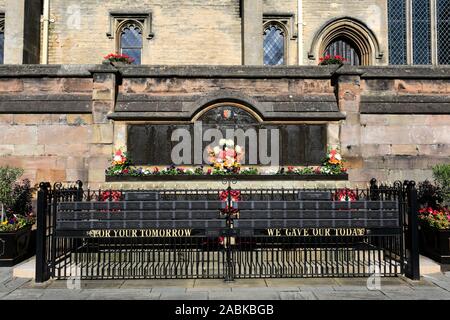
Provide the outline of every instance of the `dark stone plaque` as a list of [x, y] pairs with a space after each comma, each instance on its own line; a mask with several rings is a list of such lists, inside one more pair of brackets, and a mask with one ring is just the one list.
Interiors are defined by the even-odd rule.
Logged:
[[[291, 165], [295, 166], [304, 165], [320, 165], [321, 160], [326, 156], [326, 125], [265, 125], [257, 123], [249, 123], [249, 118], [243, 123], [226, 123], [221, 124], [203, 123], [202, 131], [204, 132], [209, 129], [215, 128], [220, 130], [225, 139], [227, 136], [227, 129], [242, 130], [245, 132], [256, 131], [256, 139], [250, 135], [245, 137], [245, 146], [241, 145], [245, 151], [245, 160], [242, 165], [261, 165], [260, 151], [259, 149], [262, 143], [259, 129], [268, 129], [266, 142], [270, 157], [271, 144], [271, 130], [275, 129], [279, 129], [279, 157], [280, 165], [286, 166]], [[194, 151], [194, 125], [186, 124], [137, 124], [128, 126], [128, 139], [127, 144], [128, 154], [134, 165], [169, 165], [173, 164], [171, 154], [173, 147], [177, 145], [180, 141], [171, 141], [173, 131], [177, 129], [187, 129], [191, 134], [191, 159], [190, 163], [194, 163], [193, 153]], [[256, 153], [256, 162], [251, 161], [249, 148], [257, 143]], [[201, 141], [202, 151], [212, 142], [210, 141]], [[236, 139], [234, 143], [239, 143]]]

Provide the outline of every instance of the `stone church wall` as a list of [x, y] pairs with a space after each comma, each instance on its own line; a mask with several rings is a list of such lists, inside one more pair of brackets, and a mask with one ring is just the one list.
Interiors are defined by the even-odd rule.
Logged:
[[450, 156], [450, 69], [446, 67], [375, 68], [331, 67], [295, 67], [273, 70], [261, 67], [134, 67], [118, 68], [108, 65], [86, 65], [82, 66], [0, 66], [0, 165], [20, 166], [26, 169], [26, 176], [34, 182], [49, 180], [53, 182], [83, 180], [95, 187], [105, 182], [104, 171], [115, 147], [125, 143], [124, 128], [126, 123], [188, 119], [200, 109], [215, 101], [239, 101], [257, 109], [264, 118], [279, 121], [294, 121], [298, 123], [327, 123], [328, 144], [339, 145], [349, 168], [349, 183], [363, 185], [373, 176], [380, 181], [411, 179], [418, 181], [431, 178], [431, 167], [438, 163], [448, 163]]

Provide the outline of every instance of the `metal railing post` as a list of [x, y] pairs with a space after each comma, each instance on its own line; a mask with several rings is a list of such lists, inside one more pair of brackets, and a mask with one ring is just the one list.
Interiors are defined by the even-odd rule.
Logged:
[[35, 283], [41, 283], [47, 281], [49, 278], [49, 276], [46, 253], [47, 248], [46, 247], [47, 221], [48, 209], [49, 183], [40, 183], [39, 188], [37, 195], [37, 220], [36, 243], [36, 256], [35, 279]]
[[420, 280], [419, 242], [418, 227], [418, 206], [417, 191], [414, 180], [408, 183], [407, 196], [408, 194], [408, 205], [409, 209], [408, 216], [408, 225], [410, 249], [409, 260], [408, 262], [410, 265], [408, 277], [413, 280]]

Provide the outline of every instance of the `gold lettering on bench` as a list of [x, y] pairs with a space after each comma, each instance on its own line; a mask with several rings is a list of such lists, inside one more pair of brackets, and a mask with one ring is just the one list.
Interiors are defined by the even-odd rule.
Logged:
[[185, 237], [190, 237], [192, 233], [192, 229], [115, 229], [111, 230], [90, 230], [86, 232], [86, 236], [93, 238], [148, 238], [157, 237], [162, 238]]
[[337, 236], [344, 237], [359, 236], [363, 236], [367, 234], [367, 230], [364, 228], [270, 228], [265, 230], [268, 236], [274, 236], [278, 237], [282, 236], [293, 237], [326, 237]]

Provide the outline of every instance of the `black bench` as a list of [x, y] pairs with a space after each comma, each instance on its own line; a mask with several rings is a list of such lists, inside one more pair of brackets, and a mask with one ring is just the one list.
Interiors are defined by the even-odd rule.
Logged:
[[[187, 228], [196, 230], [195, 234], [200, 236], [215, 237], [223, 234], [223, 230], [227, 228], [225, 218], [219, 212], [226, 207], [226, 203], [219, 200], [199, 200], [199, 195], [195, 193], [195, 200], [190, 199], [189, 194], [175, 197], [165, 196], [155, 192], [125, 192], [123, 201], [89, 202], [62, 202], [58, 204], [56, 219], [56, 228], [57, 234], [85, 236], [89, 230], [118, 229], [182, 229]], [[239, 209], [239, 217], [233, 221], [233, 235], [250, 236], [261, 234], [261, 230], [275, 228], [398, 228], [400, 225], [398, 201], [377, 201], [365, 200], [350, 202], [332, 201], [330, 192], [301, 192], [287, 200], [254, 200], [258, 195], [242, 195], [243, 200], [234, 203], [235, 208]]]

